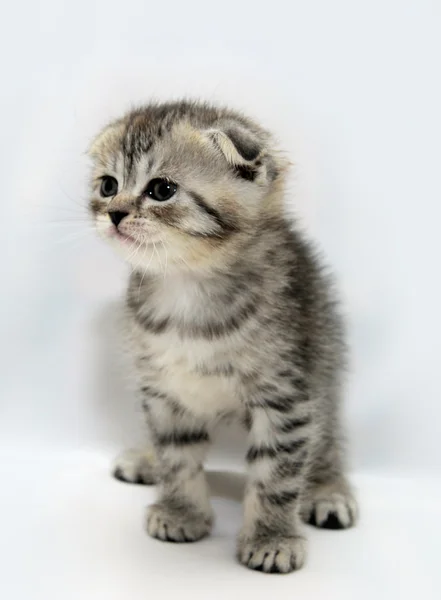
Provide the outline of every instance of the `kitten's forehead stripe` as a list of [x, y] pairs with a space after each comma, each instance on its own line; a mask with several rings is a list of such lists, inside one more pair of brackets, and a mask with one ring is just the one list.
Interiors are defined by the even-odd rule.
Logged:
[[136, 171], [136, 165], [143, 155], [148, 153], [153, 143], [153, 137], [152, 132], [145, 126], [149, 124], [144, 117], [135, 113], [129, 117], [122, 143], [122, 149], [124, 157], [124, 169], [125, 181], [129, 181], [135, 176], [134, 171]]

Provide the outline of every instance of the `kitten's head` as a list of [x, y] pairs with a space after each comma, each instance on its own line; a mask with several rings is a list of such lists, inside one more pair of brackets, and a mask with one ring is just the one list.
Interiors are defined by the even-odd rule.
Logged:
[[136, 268], [153, 270], [184, 269], [211, 268], [231, 260], [248, 238], [252, 236], [264, 216], [281, 210], [279, 199], [285, 163], [274, 149], [269, 134], [249, 119], [231, 111], [188, 102], [151, 105], [135, 110], [104, 128], [92, 143], [89, 153], [93, 161], [90, 207], [99, 234], [108, 241]]

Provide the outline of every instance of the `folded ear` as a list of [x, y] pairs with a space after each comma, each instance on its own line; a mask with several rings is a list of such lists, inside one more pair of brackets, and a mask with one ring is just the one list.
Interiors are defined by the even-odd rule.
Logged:
[[259, 134], [239, 123], [232, 121], [221, 121], [216, 128], [208, 129], [205, 133], [211, 141], [221, 152], [229, 165], [237, 176], [249, 181], [255, 181], [258, 177], [260, 181], [268, 180], [273, 181], [277, 176], [277, 170], [275, 167], [275, 162], [268, 147], [268, 141], [264, 133]]
[[226, 122], [222, 124], [220, 128], [208, 130], [207, 133], [223, 153], [228, 163], [232, 165], [238, 165], [250, 162], [257, 159], [262, 150], [262, 145], [254, 134], [238, 124]]

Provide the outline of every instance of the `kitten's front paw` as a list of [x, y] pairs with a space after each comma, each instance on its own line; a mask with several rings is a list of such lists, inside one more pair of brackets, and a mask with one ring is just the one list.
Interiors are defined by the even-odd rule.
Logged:
[[238, 540], [237, 553], [238, 560], [248, 568], [269, 573], [287, 573], [299, 569], [303, 566], [306, 555], [306, 540], [301, 536], [288, 537], [276, 536], [272, 537], [268, 536], [261, 536], [247, 537], [241, 533]]
[[212, 516], [201, 513], [197, 513], [189, 510], [180, 510], [172, 509], [161, 503], [150, 505], [147, 510], [146, 528], [149, 535], [154, 538], [164, 541], [175, 542], [194, 542], [204, 537], [210, 533], [212, 522]]
[[150, 447], [145, 449], [129, 449], [122, 452], [115, 460], [112, 469], [112, 473], [115, 478], [121, 481], [129, 483], [135, 483], [151, 485], [158, 482], [158, 475], [155, 454]]

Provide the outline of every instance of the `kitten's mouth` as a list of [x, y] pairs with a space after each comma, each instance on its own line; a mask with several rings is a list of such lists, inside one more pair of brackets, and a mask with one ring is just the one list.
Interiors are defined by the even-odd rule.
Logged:
[[135, 238], [127, 234], [122, 233], [118, 230], [116, 230], [115, 233], [116, 237], [121, 240], [123, 241], [134, 242], [136, 241]]
[[115, 227], [113, 227], [108, 229], [108, 237], [113, 239], [117, 239], [119, 241], [123, 243], [133, 244], [134, 243], [140, 243], [140, 240], [135, 237], [132, 236], [122, 232], [118, 229]]
[[129, 234], [121, 231], [115, 227], [108, 228], [107, 235], [111, 240], [116, 240], [120, 243], [131, 247], [140, 246], [148, 247], [150, 244], [150, 240], [146, 238], [145, 233], [133, 233]]

